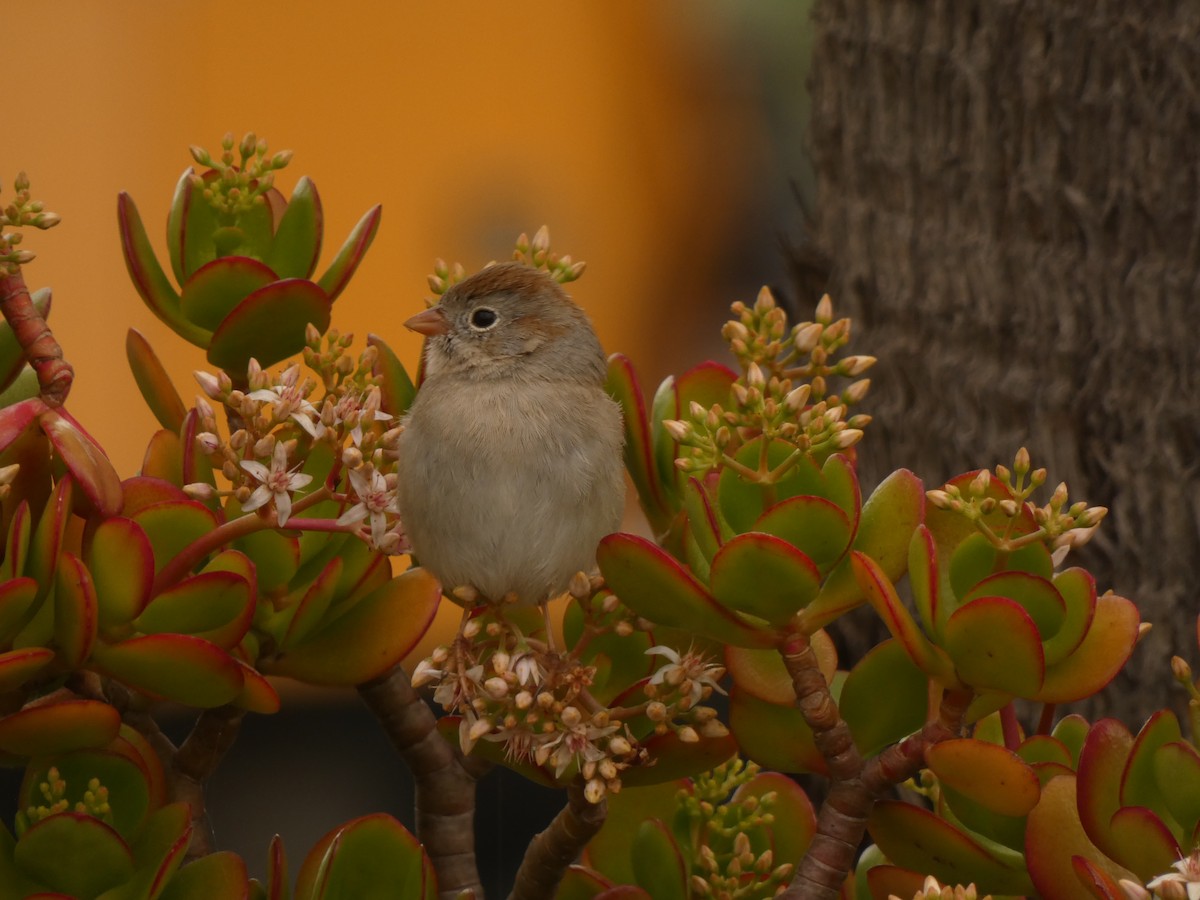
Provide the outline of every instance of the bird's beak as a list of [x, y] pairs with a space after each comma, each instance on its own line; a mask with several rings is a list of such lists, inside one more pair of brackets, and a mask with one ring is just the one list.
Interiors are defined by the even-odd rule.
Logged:
[[404, 323], [405, 327], [415, 332], [428, 336], [445, 334], [450, 331], [450, 324], [446, 318], [444, 313], [440, 307], [433, 307], [410, 318]]

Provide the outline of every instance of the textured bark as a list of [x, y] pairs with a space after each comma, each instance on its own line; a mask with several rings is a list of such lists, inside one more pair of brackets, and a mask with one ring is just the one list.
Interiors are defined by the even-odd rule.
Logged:
[[559, 884], [570, 866], [603, 825], [607, 812], [606, 803], [592, 804], [584, 797], [584, 787], [581, 781], [569, 786], [567, 790], [568, 802], [547, 828], [533, 839], [518, 870], [513, 889], [507, 900], [552, 900]]
[[412, 686], [409, 676], [400, 665], [382, 677], [359, 687], [359, 692], [408, 766], [414, 778], [417, 837], [425, 846], [437, 874], [440, 900], [452, 900], [466, 890], [474, 891], [477, 899], [484, 896], [475, 858], [474, 826], [477, 772], [470, 771], [456, 751], [436, 730], [436, 718]]
[[816, 0], [811, 139], [818, 184], [814, 238], [831, 263], [830, 291], [838, 309], [856, 319], [857, 347], [880, 358], [868, 411], [875, 415], [861, 457], [868, 486], [899, 465], [915, 469], [932, 486], [961, 471], [1010, 460], [1021, 444], [1078, 498], [1112, 509], [1095, 540], [1073, 558], [1096, 574], [1099, 586], [1133, 598], [1156, 627], [1115, 684], [1088, 712], [1115, 714], [1133, 723], [1169, 701], [1183, 708], [1183, 692], [1173, 691], [1166, 661], [1173, 652], [1195, 660], [1195, 593], [1200, 577], [1200, 361], [1196, 332], [1200, 242], [1200, 6], [1159, 0], [1136, 4], [1104, 0]]
[[10, 326], [24, 352], [25, 357], [37, 375], [41, 398], [48, 406], [57, 407], [64, 403], [73, 383], [74, 369], [63, 357], [63, 351], [44, 320], [36, 310], [19, 268], [14, 272], [6, 272], [0, 266], [0, 311]]

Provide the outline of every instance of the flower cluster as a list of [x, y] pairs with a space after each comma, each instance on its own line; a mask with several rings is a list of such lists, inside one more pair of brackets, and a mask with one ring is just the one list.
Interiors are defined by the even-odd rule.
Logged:
[[35, 258], [35, 253], [25, 249], [16, 249], [23, 239], [20, 232], [4, 232], [4, 228], [28, 226], [46, 230], [60, 223], [60, 217], [56, 214], [45, 210], [42, 202], [31, 199], [29, 178], [23, 170], [17, 176], [14, 182], [15, 198], [0, 210], [0, 273], [15, 273], [20, 265], [26, 264]]
[[[1060, 563], [1072, 547], [1080, 546], [1089, 540], [1107, 513], [1106, 507], [1090, 507], [1083, 501], [1068, 505], [1068, 489], [1066, 483], [1059, 483], [1046, 506], [1038, 507], [1028, 498], [1047, 481], [1045, 468], [1031, 469], [1030, 455], [1023, 446], [1016, 452], [1012, 469], [1002, 465], [995, 467], [994, 478], [1001, 484], [1001, 497], [993, 489], [993, 473], [983, 469], [963, 488], [953, 483], [926, 493], [930, 503], [939, 508], [949, 510], [968, 518], [996, 546], [1010, 551], [1034, 542], [1044, 542], [1054, 553], [1055, 564]], [[999, 530], [986, 520], [997, 512], [1007, 521]], [[1019, 529], [1017, 522], [1023, 518], [1033, 522], [1034, 528]]]
[[35, 806], [30, 806], [17, 813], [16, 822], [17, 837], [21, 836], [31, 826], [43, 820], [70, 810], [78, 814], [87, 815], [110, 824], [112, 820], [112, 811], [108, 797], [108, 791], [97, 778], [91, 778], [80, 800], [72, 806], [67, 797], [67, 784], [56, 767], [52, 767], [47, 771], [46, 779], [37, 785], [45, 803]]
[[751, 780], [759, 771], [758, 765], [736, 758], [696, 778], [692, 791], [680, 791], [677, 801], [681, 813], [689, 822], [688, 833], [694, 834], [691, 884], [692, 896], [721, 898], [727, 900], [773, 896], [789, 883], [795, 867], [790, 863], [775, 864], [774, 854], [769, 845], [760, 853], [754, 853], [750, 836], [771, 828], [774, 821], [772, 810], [776, 800], [774, 792], [737, 798], [736, 789]]
[[[368, 346], [356, 362], [346, 354], [353, 338], [331, 331], [323, 337], [310, 326], [304, 359], [315, 376], [302, 378], [298, 363], [275, 374], [267, 373], [251, 359], [244, 389], [236, 388], [227, 374], [195, 373], [204, 394], [195, 400], [201, 430], [196, 442], [231, 484], [230, 491], [244, 512], [270, 508], [280, 526], [286, 525], [295, 512], [329, 498], [343, 503], [336, 527], [356, 531], [375, 548], [391, 554], [404, 551], [396, 504], [394, 463], [399, 427], [390, 427], [393, 418], [381, 410], [381, 394], [372, 372], [377, 350]], [[300, 470], [318, 447], [328, 446], [338, 457], [326, 482], [299, 500], [295, 495], [310, 485], [314, 476]], [[231, 430], [228, 439], [221, 438], [212, 401], [219, 402], [226, 410]], [[207, 484], [191, 484], [185, 488], [194, 495], [204, 497], [218, 492]], [[315, 399], [319, 384], [324, 395]]]
[[221, 142], [222, 152], [215, 160], [206, 149], [196, 146], [189, 148], [194, 161], [212, 171], [207, 175], [192, 175], [193, 185], [217, 212], [231, 217], [266, 202], [265, 196], [273, 185], [274, 172], [287, 166], [293, 155], [292, 151], [281, 151], [267, 157], [267, 142], [248, 132], [237, 145], [238, 157], [236, 163], [234, 154], [235, 140], [232, 133], [226, 133]]
[[1119, 883], [1129, 900], [1149, 900], [1156, 897], [1162, 900], [1200, 900], [1200, 849], [1195, 849], [1187, 856], [1176, 861], [1173, 865], [1174, 871], [1159, 875], [1152, 879], [1144, 886], [1127, 879], [1121, 879]]
[[[545, 270], [560, 283], [567, 283], [578, 279], [584, 272], [587, 263], [572, 261], [570, 255], [558, 255], [551, 251], [549, 229], [543, 225], [535, 234], [532, 240], [523, 232], [516, 241], [512, 259], [537, 269]], [[435, 261], [434, 272], [427, 277], [428, 284], [435, 297], [440, 297], [451, 286], [464, 278], [466, 274], [463, 265], [456, 263], [451, 266], [441, 259]], [[433, 305], [437, 299], [431, 299], [428, 305]]]
[[[832, 302], [826, 295], [816, 307], [815, 321], [799, 323], [788, 330], [786, 315], [765, 286], [751, 308], [740, 302], [731, 306], [735, 317], [721, 330], [743, 372], [732, 385], [730, 409], [718, 403], [709, 408], [692, 402], [688, 419], [663, 421], [664, 426], [681, 446], [677, 465], [685, 472], [702, 474], [719, 467], [729, 467], [751, 482], [770, 485], [779, 481], [805, 454], [821, 458], [858, 444], [871, 417], [862, 414], [850, 415], [849, 408], [863, 400], [871, 381], [857, 378], [876, 362], [873, 356], [835, 357], [850, 339], [850, 319], [833, 320]], [[763, 452], [756, 467], [736, 458], [740, 446], [761, 436]], [[792, 454], [772, 465], [765, 452], [771, 441], [780, 441], [795, 448]], [[839, 393], [830, 393], [830, 380], [836, 377], [856, 379]]]
[[[920, 890], [913, 896], [912, 900], [977, 900], [978, 894], [974, 884], [970, 884], [965, 887], [958, 885], [950, 886], [941, 884], [932, 876], [927, 876]], [[904, 900], [893, 894], [889, 896], [889, 900]], [[991, 895], [987, 895], [980, 900], [990, 900]]]

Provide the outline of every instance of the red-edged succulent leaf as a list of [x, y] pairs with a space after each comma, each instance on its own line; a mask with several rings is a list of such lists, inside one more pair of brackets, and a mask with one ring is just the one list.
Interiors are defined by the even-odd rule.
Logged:
[[[854, 548], [869, 555], [894, 582], [907, 570], [909, 543], [914, 531], [924, 523], [924, 489], [922, 481], [912, 472], [906, 469], [898, 469], [886, 477], [875, 489], [862, 506], [854, 541]], [[829, 469], [832, 461], [838, 457], [831, 457], [825, 468]]]
[[17, 689], [28, 679], [46, 667], [55, 657], [55, 651], [42, 647], [28, 647], [0, 653], [0, 691], [7, 691]]
[[115, 516], [101, 522], [92, 535], [91, 543], [87, 549], [86, 561], [96, 589], [100, 627], [109, 629], [124, 625], [137, 616], [150, 600], [154, 571], [154, 558], [150, 541], [141, 527], [131, 519]]
[[985, 596], [971, 601], [954, 612], [947, 621], [942, 644], [954, 663], [958, 676], [964, 683], [973, 687], [994, 690], [1023, 697], [1035, 697], [1042, 686], [1045, 670], [1040, 637], [1036, 625], [1022, 606], [1007, 597]]
[[179, 296], [160, 265], [151, 246], [139, 213], [131, 197], [122, 191], [118, 197], [118, 220], [123, 254], [129, 274], [137, 291], [151, 311], [180, 336], [196, 346], [207, 347], [210, 336], [209, 332], [192, 324], [182, 315]]
[[940, 599], [940, 586], [935, 542], [932, 534], [923, 523], [915, 529], [910, 542], [908, 554], [908, 572], [915, 608], [926, 633], [939, 640], [943, 637], [946, 614]]
[[[109, 792], [111, 825], [122, 838], [129, 840], [136, 836], [152, 807], [152, 799], [159, 797], [143, 760], [132, 744], [119, 736], [103, 748], [53, 754], [31, 760], [20, 785], [19, 801], [23, 809], [44, 803], [40, 785], [47, 781], [50, 767], [56, 768], [65, 786], [65, 798], [69, 808], [83, 799], [92, 778], [97, 779]], [[161, 764], [157, 774], [161, 776]]]
[[[597, 666], [597, 671], [589, 690], [600, 703], [609, 704], [620, 694], [652, 674], [655, 665], [654, 658], [646, 653], [653, 643], [653, 636], [639, 630], [624, 636], [612, 630], [598, 632], [587, 632], [588, 639], [579, 656], [580, 664]], [[585, 618], [580, 603], [571, 603], [564, 612], [562, 627], [566, 647], [575, 647], [585, 635]], [[607, 621], [602, 606], [608, 594], [605, 592], [591, 600], [591, 614], [601, 621]]]
[[713, 768], [727, 761], [738, 752], [738, 743], [731, 734], [718, 737], [701, 737], [698, 742], [688, 743], [682, 742], [673, 731], [662, 735], [654, 735], [642, 741], [642, 746], [647, 752], [654, 764], [627, 769], [622, 774], [622, 784], [633, 786], [643, 786], [695, 775]]
[[194, 635], [226, 649], [237, 644], [250, 625], [254, 611], [254, 597], [249, 583], [241, 575], [227, 571], [206, 571], [183, 580], [159, 593], [133, 622], [137, 630], [146, 634], [175, 633]]
[[297, 182], [287, 203], [286, 208], [279, 218], [271, 246], [264, 261], [282, 277], [294, 277], [309, 278], [315, 269], [321, 249], [324, 222], [321, 202], [314, 183], [306, 176], [302, 176]]
[[1153, 811], [1139, 806], [1125, 806], [1115, 812], [1109, 824], [1109, 830], [1120, 851], [1113, 857], [1120, 863], [1134, 871], [1143, 882], [1170, 870], [1172, 865], [1184, 855], [1178, 843], [1168, 827]]
[[1051, 736], [1062, 743], [1070, 754], [1072, 771], [1077, 767], [1092, 724], [1085, 718], [1078, 714], [1069, 714], [1058, 721], [1051, 732]]
[[[864, 879], [863, 868], [865, 864], [860, 858], [857, 880], [860, 890], [855, 896], [885, 899], [891, 896], [904, 897], [914, 897], [923, 893], [924, 875], [901, 867], [888, 864], [879, 864], [871, 866], [865, 870], [865, 885], [867, 892], [864, 896], [861, 889]], [[878, 852], [878, 848], [872, 845], [867, 849]]]
[[[190, 168], [179, 184], [168, 218], [168, 239], [173, 265], [182, 284], [206, 264], [219, 256], [241, 255], [261, 260], [266, 256], [272, 242], [276, 212], [287, 204], [282, 195], [276, 188], [269, 188], [264, 197], [265, 202], [237, 212], [235, 224], [225, 224], [220, 213], [197, 192]], [[201, 174], [203, 182], [209, 182], [221, 176], [210, 168]]]
[[113, 644], [98, 643], [94, 649], [92, 659], [94, 666], [104, 673], [152, 696], [160, 697], [200, 708], [220, 706], [239, 696], [243, 687], [242, 671], [236, 660], [211, 642], [190, 635], [176, 634], [149, 634]]
[[1154, 773], [1157, 787], [1169, 811], [1176, 821], [1191, 833], [1195, 832], [1200, 821], [1200, 753], [1188, 742], [1181, 740], [1165, 744], [1158, 749], [1153, 758]]
[[[734, 535], [723, 528], [707, 490], [696, 478], [689, 478], [683, 486], [682, 492], [683, 506], [688, 518], [688, 531], [701, 555], [706, 569], [710, 566], [714, 556], [723, 543]], [[698, 567], [692, 565], [693, 571]]]
[[324, 618], [334, 597], [342, 572], [342, 561], [340, 557], [334, 557], [308, 587], [304, 594], [297, 604], [286, 631], [279, 645], [285, 648], [303, 641]]
[[73, 481], [69, 476], [62, 479], [56, 484], [52, 493], [33, 533], [24, 573], [33, 578], [39, 586], [38, 598], [46, 597], [53, 583], [53, 574], [58, 564], [64, 536], [72, 508]]
[[1151, 715], [1135, 737], [1120, 783], [1120, 801], [1122, 806], [1142, 806], [1161, 813], [1166, 810], [1163, 795], [1159, 788], [1155, 772], [1155, 759], [1162, 745], [1182, 740], [1182, 735], [1178, 720], [1171, 710], [1159, 710]]
[[126, 356], [136, 383], [147, 405], [162, 427], [172, 432], [178, 432], [186, 411], [183, 403], [166, 370], [145, 337], [137, 329], [129, 328], [126, 339]]
[[55, 632], [55, 641], [60, 659], [64, 666], [70, 669], [78, 667], [88, 658], [97, 636], [98, 626], [98, 607], [96, 591], [89, 572], [80, 560], [72, 554], [64, 553], [55, 574], [54, 616]]
[[722, 364], [709, 360], [695, 366], [676, 377], [669, 377], [662, 382], [655, 397], [650, 421], [659, 475], [670, 488], [671, 494], [679, 494], [687, 477], [675, 466], [675, 459], [680, 455], [678, 442], [668, 434], [662, 426], [663, 419], [680, 419], [687, 416], [693, 402], [708, 410], [717, 404], [729, 408], [730, 388], [737, 378], [736, 373]]
[[377, 354], [373, 374], [380, 379], [381, 409], [394, 417], [399, 417], [405, 413], [415, 396], [416, 388], [406, 369], [390, 346], [378, 335], [368, 334], [367, 345], [376, 348]]
[[1064, 602], [1065, 616], [1056, 633], [1043, 642], [1047, 666], [1052, 666], [1076, 650], [1086, 636], [1094, 618], [1097, 598], [1094, 578], [1085, 569], [1074, 567], [1056, 574], [1052, 581]]
[[369, 210], [356, 225], [333, 261], [317, 283], [332, 304], [344, 289], [360, 264], [374, 238], [379, 226], [382, 210], [381, 206], [377, 205]]
[[121, 514], [130, 517], [149, 506], [170, 501], [189, 501], [188, 496], [179, 486], [168, 480], [141, 475], [129, 478], [122, 482], [124, 501]]
[[343, 685], [359, 684], [380, 675], [401, 659], [416, 645], [431, 623], [441, 596], [440, 585], [431, 574], [418, 567], [390, 580], [356, 603], [345, 613], [301, 642], [282, 651], [268, 663], [265, 671], [314, 684]]
[[[766, 768], [787, 773], [813, 772], [823, 774], [827, 771], [827, 766], [815, 746], [813, 736], [800, 711], [794, 706], [784, 706], [763, 701], [734, 685], [730, 691], [729, 708], [729, 726], [738, 743], [741, 753]], [[781, 735], [787, 735], [786, 740], [781, 740]]]
[[156, 573], [191, 544], [214, 529], [219, 524], [215, 514], [201, 503], [188, 499], [156, 503], [133, 512], [131, 517], [143, 530], [149, 539], [153, 553]]
[[1111, 860], [1091, 841], [1080, 822], [1076, 799], [1076, 778], [1068, 775], [1053, 778], [1043, 787], [1038, 804], [1028, 817], [1025, 844], [1026, 865], [1034, 886], [1041, 896], [1077, 900], [1089, 900], [1093, 895], [1075, 875], [1076, 869], [1072, 861], [1075, 857], [1085, 859], [1114, 880], [1135, 878], [1134, 874]]
[[183, 477], [183, 449], [178, 434], [161, 428], [152, 435], [144, 453], [140, 474], [182, 485], [185, 481]]
[[[792, 497], [809, 495], [827, 498], [828, 487], [820, 469], [812, 459], [784, 440], [770, 440], [766, 452], [766, 464], [772, 470], [788, 462], [791, 466], [780, 479], [771, 485], [763, 485], [747, 481], [733, 469], [727, 467], [722, 470], [718, 480], [717, 497], [721, 514], [734, 530], [740, 533], [752, 530], [756, 522], [768, 508], [778, 502]], [[752, 470], [759, 470], [762, 454], [762, 438], [755, 438], [739, 448], [734, 457], [740, 464]]]
[[38, 417], [41, 427], [78, 486], [90, 502], [93, 509], [102, 516], [111, 516], [121, 511], [123, 499], [120, 479], [104, 451], [71, 415], [63, 408], [46, 410]]
[[1092, 725], [1082, 749], [1078, 765], [1079, 819], [1091, 840], [1108, 855], [1116, 859], [1121, 849], [1108, 828], [1113, 816], [1121, 806], [1120, 792], [1122, 779], [1133, 745], [1133, 737], [1123, 724], [1113, 719], [1104, 719]]
[[[197, 437], [203, 427], [198, 413], [194, 408], [186, 413], [179, 432], [179, 441], [181, 452], [180, 468], [177, 485], [202, 483], [216, 487], [212, 464], [207, 456], [200, 448]], [[215, 511], [218, 506], [217, 498], [212, 498], [206, 504]]]
[[13, 854], [14, 862], [21, 871], [44, 886], [72, 897], [94, 897], [127, 881], [134, 872], [134, 859], [129, 847], [113, 828], [87, 813], [63, 812], [46, 818], [32, 825], [16, 844]]
[[843, 556], [851, 541], [853, 526], [846, 514], [838, 505], [822, 497], [807, 495], [790, 497], [774, 505], [754, 522], [751, 531], [764, 532], [778, 537], [794, 546], [809, 558], [822, 573], [826, 571]]
[[[141, 774], [141, 778], [148, 791], [147, 810], [154, 810], [165, 804], [167, 797], [167, 788], [166, 775], [160, 758], [148, 741], [142, 734], [126, 724], [122, 724], [118, 736], [106, 749], [110, 752], [123, 756], [133, 763]], [[120, 825], [120, 817], [129, 814], [123, 811], [119, 811], [116, 821]]]
[[191, 839], [190, 806], [183, 802], [176, 802], [159, 809], [152, 814], [134, 844], [133, 849], [138, 872], [127, 887], [133, 897], [147, 897], [151, 900], [157, 900], [182, 861]]
[[820, 572], [812, 559], [794, 545], [771, 534], [753, 532], [735, 536], [713, 556], [710, 572], [710, 588], [715, 599], [728, 608], [764, 619], [772, 625], [783, 626], [816, 596], [821, 584]]
[[999, 572], [982, 580], [961, 599], [963, 606], [976, 599], [990, 596], [1007, 598], [1019, 604], [1036, 626], [1040, 640], [1044, 640], [1056, 634], [1062, 625], [1065, 617], [1065, 604], [1062, 597], [1050, 581], [1024, 572]]
[[251, 666], [235, 658], [235, 660], [242, 672], [243, 680], [242, 691], [231, 703], [237, 707], [261, 714], [273, 714], [281, 708], [280, 697], [268, 679]]
[[918, 668], [945, 684], [955, 684], [956, 680], [950, 659], [942, 649], [934, 645], [927, 639], [902, 603], [891, 581], [874, 560], [861, 552], [853, 551], [851, 557], [851, 564], [858, 584], [868, 601], [881, 617], [893, 635], [897, 638]]
[[963, 598], [981, 581], [991, 575], [1001, 572], [1024, 572], [1046, 579], [1052, 578], [1054, 566], [1049, 552], [1043, 543], [1033, 543], [1012, 551], [1005, 551], [998, 548], [980, 532], [967, 537], [954, 551], [949, 559], [949, 578], [954, 597]]
[[664, 487], [656, 469], [647, 407], [631, 361], [621, 353], [609, 356], [606, 389], [610, 396], [622, 407], [626, 436], [624, 451], [625, 464], [638, 495], [643, 510], [656, 534], [664, 533], [669, 524], [673, 513], [666, 500]]
[[26, 577], [8, 579], [0, 584], [0, 645], [7, 644], [25, 621], [38, 592], [38, 584], [34, 579]]
[[1022, 853], [975, 836], [969, 835], [927, 810], [902, 801], [882, 800], [874, 806], [868, 825], [872, 837], [890, 860], [900, 866], [935, 876], [940, 882], [952, 884], [973, 882], [981, 892], [1016, 895], [1031, 893], [1033, 887], [1026, 873]]
[[[781, 655], [777, 649], [756, 649], [725, 646], [725, 662], [727, 670], [739, 687], [754, 696], [767, 702], [786, 706], [794, 703], [796, 699], [791, 677], [783, 663]], [[827, 683], [833, 681], [838, 663], [836, 647], [826, 631], [820, 630], [810, 635], [810, 645], [817, 659], [818, 666]]]
[[1076, 877], [1097, 900], [1127, 900], [1127, 895], [1120, 885], [1094, 864], [1083, 857], [1075, 856], [1071, 861]]
[[295, 896], [298, 900], [334, 900], [362, 895], [367, 886], [387, 885], [388, 892], [396, 897], [430, 900], [437, 895], [432, 868], [419, 842], [395, 819], [385, 814], [379, 813], [352, 820], [330, 831], [315, 844], [302, 863], [296, 877]]
[[20, 436], [24, 434], [38, 417], [42, 413], [49, 407], [39, 398], [30, 398], [0, 409], [0, 450], [4, 450], [10, 447]]
[[1140, 616], [1137, 606], [1126, 599], [1113, 594], [1107, 594], [1097, 599], [1094, 617], [1084, 639], [1069, 655], [1047, 668], [1043, 685], [1036, 699], [1049, 703], [1067, 703], [1092, 695], [1107, 685], [1127, 661], [1137, 640]]
[[1033, 764], [1047, 762], [1061, 765], [1073, 771], [1074, 763], [1070, 752], [1062, 741], [1050, 735], [1036, 734], [1025, 739], [1018, 748], [1017, 752], [1020, 757], [1028, 763]]
[[920, 729], [926, 720], [928, 709], [928, 676], [916, 666], [902, 644], [894, 638], [881, 642], [863, 656], [846, 677], [838, 703], [840, 713], [850, 728], [860, 752], [870, 755]]
[[597, 561], [608, 585], [628, 607], [651, 621], [664, 626], [686, 628], [701, 635], [739, 646], [762, 647], [770, 646], [776, 641], [773, 633], [746, 623], [715, 600], [693, 576], [675, 560], [648, 540], [629, 534], [620, 533], [607, 536], [598, 547]]
[[35, 756], [105, 746], [117, 736], [120, 723], [120, 715], [115, 709], [102, 702], [78, 699], [46, 703], [34, 706], [29, 706], [0, 719], [0, 751], [17, 756]]
[[925, 752], [928, 766], [943, 784], [950, 787], [996, 814], [1014, 817], [1025, 816], [1035, 807], [1040, 795], [1038, 779], [1030, 766], [1017, 754], [1001, 746], [972, 738], [964, 738], [940, 742]]
[[186, 864], [177, 872], [160, 895], [158, 900], [247, 900], [249, 886], [245, 863], [239, 856], [229, 851], [217, 851]]
[[631, 860], [636, 882], [657, 900], [687, 900], [690, 894], [688, 884], [688, 865], [668, 826], [655, 818], [641, 823], [636, 832], [631, 849]]
[[189, 167], [183, 173], [177, 183], [168, 215], [167, 228], [167, 245], [169, 259], [175, 279], [178, 284], [183, 284], [189, 272], [185, 269], [183, 234], [194, 193], [193, 177], [195, 173], [193, 168]]
[[630, 855], [638, 827], [642, 822], [652, 818], [668, 821], [673, 820], [677, 807], [676, 796], [682, 791], [691, 792], [692, 786], [690, 780], [681, 779], [625, 790], [607, 798], [608, 814], [600, 830], [584, 849], [583, 861], [613, 883], [633, 883], [635, 878]]
[[215, 332], [227, 316], [250, 294], [278, 280], [280, 276], [263, 262], [244, 256], [224, 256], [209, 261], [193, 273], [184, 285], [180, 300], [182, 312], [190, 321], [204, 329]]
[[281, 279], [252, 292], [225, 317], [213, 333], [206, 356], [210, 363], [232, 373], [244, 373], [250, 359], [254, 358], [264, 367], [272, 365], [300, 351], [305, 345], [305, 329], [310, 323], [322, 333], [329, 327], [331, 299], [321, 287], [305, 279]]
[[775, 865], [787, 863], [798, 865], [807, 850], [816, 831], [817, 823], [812, 804], [806, 793], [793, 779], [776, 772], [759, 772], [754, 777], [737, 788], [732, 798], [732, 802], [740, 802], [751, 797], [762, 798], [768, 795], [775, 796], [768, 809], [774, 820], [770, 828], [771, 846]]
[[277, 834], [271, 838], [268, 853], [268, 865], [266, 895], [265, 900], [288, 900], [292, 896], [289, 887], [289, 874], [286, 851], [281, 837]]
[[[246, 555], [255, 565], [259, 589], [266, 593], [277, 591], [289, 583], [300, 568], [300, 547], [298, 537], [273, 530], [260, 530], [242, 536], [233, 542], [233, 546]], [[241, 515], [240, 508], [231, 499], [227, 514], [232, 519]]]
[[612, 883], [598, 872], [581, 865], [573, 864], [568, 867], [559, 884], [555, 896], [555, 900], [592, 900], [607, 889], [613, 887]]

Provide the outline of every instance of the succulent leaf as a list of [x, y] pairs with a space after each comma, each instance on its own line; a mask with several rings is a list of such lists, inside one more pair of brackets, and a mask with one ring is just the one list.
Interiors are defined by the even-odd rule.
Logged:
[[294, 277], [309, 278], [315, 269], [320, 252], [323, 234], [323, 212], [315, 185], [306, 175], [297, 181], [283, 213], [280, 217], [270, 249], [263, 261], [282, 278]]
[[892, 638], [878, 644], [865, 654], [847, 675], [838, 702], [840, 713], [850, 728], [861, 754], [870, 755], [920, 729], [927, 717], [929, 702], [928, 676], [915, 665], [901, 642]]
[[727, 608], [763, 619], [777, 627], [784, 626], [817, 595], [821, 584], [821, 574], [813, 560], [793, 544], [767, 533], [753, 532], [736, 536], [722, 547], [713, 558], [710, 573], [710, 585], [713, 596]]
[[373, 240], [378, 229], [382, 212], [381, 206], [377, 205], [369, 210], [356, 225], [333, 261], [317, 283], [328, 298], [328, 303], [333, 303], [344, 289], [360, 264]]
[[[94, 897], [127, 881], [134, 872], [134, 860], [129, 847], [112, 827], [86, 813], [63, 812], [48, 817], [32, 825], [15, 844], [13, 858], [18, 868], [33, 880], [51, 890], [75, 897]], [[70, 865], [64, 865], [64, 860], [70, 860]]]
[[174, 875], [157, 900], [245, 900], [248, 886], [248, 878], [245, 864], [240, 857], [230, 851], [217, 851], [186, 864]]
[[116, 644], [97, 643], [92, 658], [94, 667], [106, 674], [152, 696], [164, 698], [198, 708], [216, 707], [231, 701], [241, 693], [243, 685], [242, 671], [235, 660], [213, 643], [194, 636], [181, 634], [150, 634], [129, 639]]
[[170, 432], [177, 433], [183, 421], [186, 409], [166, 370], [145, 337], [137, 329], [129, 328], [126, 339], [126, 356], [136, 383], [147, 405], [159, 423]]
[[377, 352], [374, 374], [380, 377], [381, 409], [394, 417], [399, 417], [405, 413], [415, 396], [416, 389], [404, 366], [389, 345], [379, 335], [369, 334], [367, 340], [368, 346], [374, 347]]
[[69, 552], [63, 554], [55, 575], [54, 609], [55, 641], [61, 661], [68, 669], [77, 668], [87, 659], [96, 640], [98, 629], [98, 607], [96, 590], [90, 574], [82, 561]]
[[227, 316], [250, 294], [278, 280], [280, 276], [264, 263], [246, 256], [223, 256], [209, 261], [194, 272], [184, 284], [180, 299], [180, 307], [184, 316], [194, 324], [209, 331], [216, 331]]
[[655, 818], [640, 823], [631, 848], [631, 860], [636, 882], [657, 900], [687, 900], [690, 894], [688, 886], [688, 866], [668, 827]]
[[103, 702], [81, 699], [71, 699], [29, 706], [0, 719], [0, 751], [17, 756], [36, 756], [104, 746], [117, 736], [120, 725], [120, 715], [114, 708]]
[[296, 877], [295, 900], [345, 900], [362, 895], [366, 885], [387, 885], [394, 896], [421, 900], [435, 900], [436, 884], [432, 867], [419, 842], [396, 820], [385, 814], [374, 814], [353, 820], [332, 830], [316, 843], [301, 865]]
[[1023, 607], [1007, 597], [985, 596], [971, 601], [958, 609], [948, 620], [942, 645], [952, 660], [959, 678], [972, 687], [994, 690], [1026, 698], [1036, 696], [1043, 683], [1045, 664], [1039, 635], [1035, 624]]
[[270, 366], [300, 351], [306, 345], [305, 329], [310, 323], [323, 334], [329, 327], [331, 297], [313, 282], [302, 279], [283, 279], [268, 284], [250, 293], [224, 318], [213, 333], [208, 348], [207, 358], [210, 363], [232, 373], [243, 374], [252, 357], [264, 367]]
[[111, 516], [121, 511], [123, 500], [120, 479], [103, 449], [64, 408], [46, 410], [39, 417], [40, 426], [93, 509], [101, 516]]

